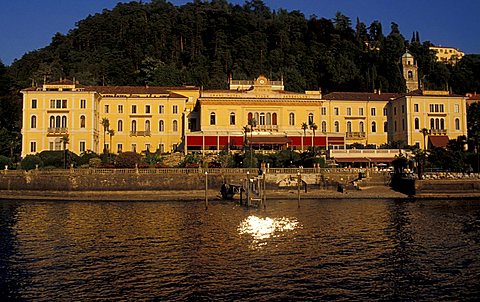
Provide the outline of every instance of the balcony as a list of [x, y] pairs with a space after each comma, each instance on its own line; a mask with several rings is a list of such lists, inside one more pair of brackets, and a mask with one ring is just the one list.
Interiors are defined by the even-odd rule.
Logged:
[[364, 132], [346, 132], [346, 139], [349, 140], [365, 139], [366, 137], [366, 133]]
[[278, 132], [278, 125], [256, 125], [258, 126], [254, 127], [254, 130], [261, 131], [273, 131]]
[[47, 132], [49, 136], [50, 135], [63, 135], [68, 134], [68, 128], [65, 128], [57, 127], [55, 128], [48, 128]]
[[130, 136], [140, 136], [142, 137], [151, 136], [151, 132], [148, 130], [146, 131], [132, 131], [130, 132]]
[[430, 129], [430, 135], [447, 135], [447, 130], [445, 129]]

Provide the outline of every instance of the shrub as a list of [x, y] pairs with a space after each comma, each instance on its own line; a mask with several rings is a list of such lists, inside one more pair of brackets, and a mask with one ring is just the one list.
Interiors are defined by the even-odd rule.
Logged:
[[88, 151], [81, 153], [81, 154], [78, 159], [77, 164], [80, 166], [90, 164], [90, 160], [94, 158], [99, 158], [99, 157], [95, 152], [89, 151]]
[[[46, 166], [52, 166], [58, 168], [63, 168], [65, 163], [64, 161], [65, 151], [61, 150], [56, 150], [58, 151], [43, 151], [39, 153], [39, 157], [40, 157], [45, 167]], [[66, 157], [66, 161], [67, 169], [72, 164], [76, 165], [78, 161], [79, 156], [72, 152], [67, 150]]]
[[6, 157], [7, 156], [0, 155], [0, 170], [2, 170], [6, 167], [4, 166], [8, 166], [9, 169], [12, 169], [13, 165], [13, 163], [10, 158]]
[[101, 159], [98, 157], [92, 157], [94, 158], [90, 158], [88, 162], [89, 167], [95, 168], [100, 167], [101, 163]]
[[38, 165], [38, 167], [43, 167], [43, 162], [39, 156], [37, 155], [28, 155], [24, 158], [23, 158], [20, 164], [21, 165], [21, 169], [26, 170], [31, 170], [36, 168], [36, 165]]
[[123, 152], [118, 155], [115, 160], [115, 167], [122, 168], [135, 168], [135, 165], [139, 165], [142, 159], [141, 155], [135, 152]]

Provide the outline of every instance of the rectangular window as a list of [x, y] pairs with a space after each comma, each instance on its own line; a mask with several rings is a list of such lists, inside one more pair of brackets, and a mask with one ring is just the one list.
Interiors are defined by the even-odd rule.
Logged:
[[131, 111], [133, 112], [130, 112], [134, 114], [137, 113], [137, 109], [136, 105], [132, 105], [132, 110]]
[[454, 107], [454, 111], [455, 113], [459, 113], [460, 109], [459, 105], [457, 104], [455, 104]]
[[178, 112], [178, 106], [177, 105], [173, 105], [173, 114], [177, 114]]
[[440, 104], [439, 106], [440, 108], [439, 109], [440, 111], [438, 112], [444, 112], [444, 104]]
[[105, 105], [104, 108], [104, 113], [109, 113], [109, 105]]
[[81, 141], [80, 144], [80, 151], [81, 153], [86, 151], [86, 143], [83, 141]]
[[339, 108], [338, 107], [334, 107], [334, 115], [339, 115]]
[[36, 142], [34, 141], [33, 140], [30, 144], [30, 152], [36, 152]]
[[164, 105], [159, 105], [159, 114], [163, 114], [164, 112]]
[[394, 109], [394, 115], [396, 115], [397, 111], [395, 106]]
[[429, 107], [430, 112], [434, 112], [434, 104], [430, 104]]
[[61, 100], [56, 100], [56, 104], [55, 108], [58, 108], [56, 109], [61, 108], [62, 102]]
[[414, 112], [419, 112], [419, 105], [418, 104], [414, 104]]
[[31, 102], [32, 106], [32, 109], [36, 109], [37, 107], [37, 100], [36, 99], [32, 99], [32, 104]]
[[405, 113], [405, 107], [403, 104], [401, 107], [402, 114]]
[[148, 114], [150, 113], [150, 105], [146, 105], [145, 108], [145, 113]]
[[346, 114], [347, 116], [351, 116], [352, 112], [352, 110], [349, 106], [346, 110]]
[[389, 109], [385, 108], [383, 110], [383, 115], [386, 116], [388, 115], [388, 110]]
[[376, 116], [376, 108], [371, 108], [371, 116]]
[[136, 144], [132, 144], [131, 146], [131, 150], [132, 152], [136, 152]]
[[62, 107], [63, 109], [67, 108], [67, 100], [63, 99], [65, 100], [62, 100]]
[[321, 114], [323, 115], [327, 115], [327, 109], [326, 111], [327, 108], [326, 107], [322, 107], [321, 110]]
[[359, 108], [359, 115], [362, 116], [364, 115], [364, 108]]
[[80, 107], [81, 109], [85, 109], [86, 107], [86, 100], [85, 99], [81, 99], [80, 102]]
[[230, 115], [230, 125], [235, 125], [235, 115], [236, 114], [232, 113]]
[[52, 151], [54, 150], [54, 142], [49, 142], [49, 150]]
[[55, 108], [56, 101], [54, 100], [50, 100], [50, 107], [51, 109]]
[[121, 144], [117, 144], [117, 153], [121, 153], [122, 151], [123, 145]]
[[123, 113], [123, 105], [118, 105], [118, 113]]

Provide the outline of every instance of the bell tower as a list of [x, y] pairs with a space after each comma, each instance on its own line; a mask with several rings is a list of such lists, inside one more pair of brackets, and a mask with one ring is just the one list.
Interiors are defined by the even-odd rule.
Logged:
[[403, 76], [406, 82], [406, 86], [407, 92], [409, 92], [420, 89], [419, 88], [418, 75], [418, 69], [417, 64], [413, 56], [407, 51], [402, 57]]

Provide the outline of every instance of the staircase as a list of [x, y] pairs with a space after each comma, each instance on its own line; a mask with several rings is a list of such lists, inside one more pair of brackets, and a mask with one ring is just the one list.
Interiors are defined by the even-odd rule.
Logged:
[[373, 173], [368, 177], [361, 180], [357, 181], [358, 186], [362, 189], [363, 188], [381, 186], [389, 186], [390, 179], [390, 175], [387, 173]]

